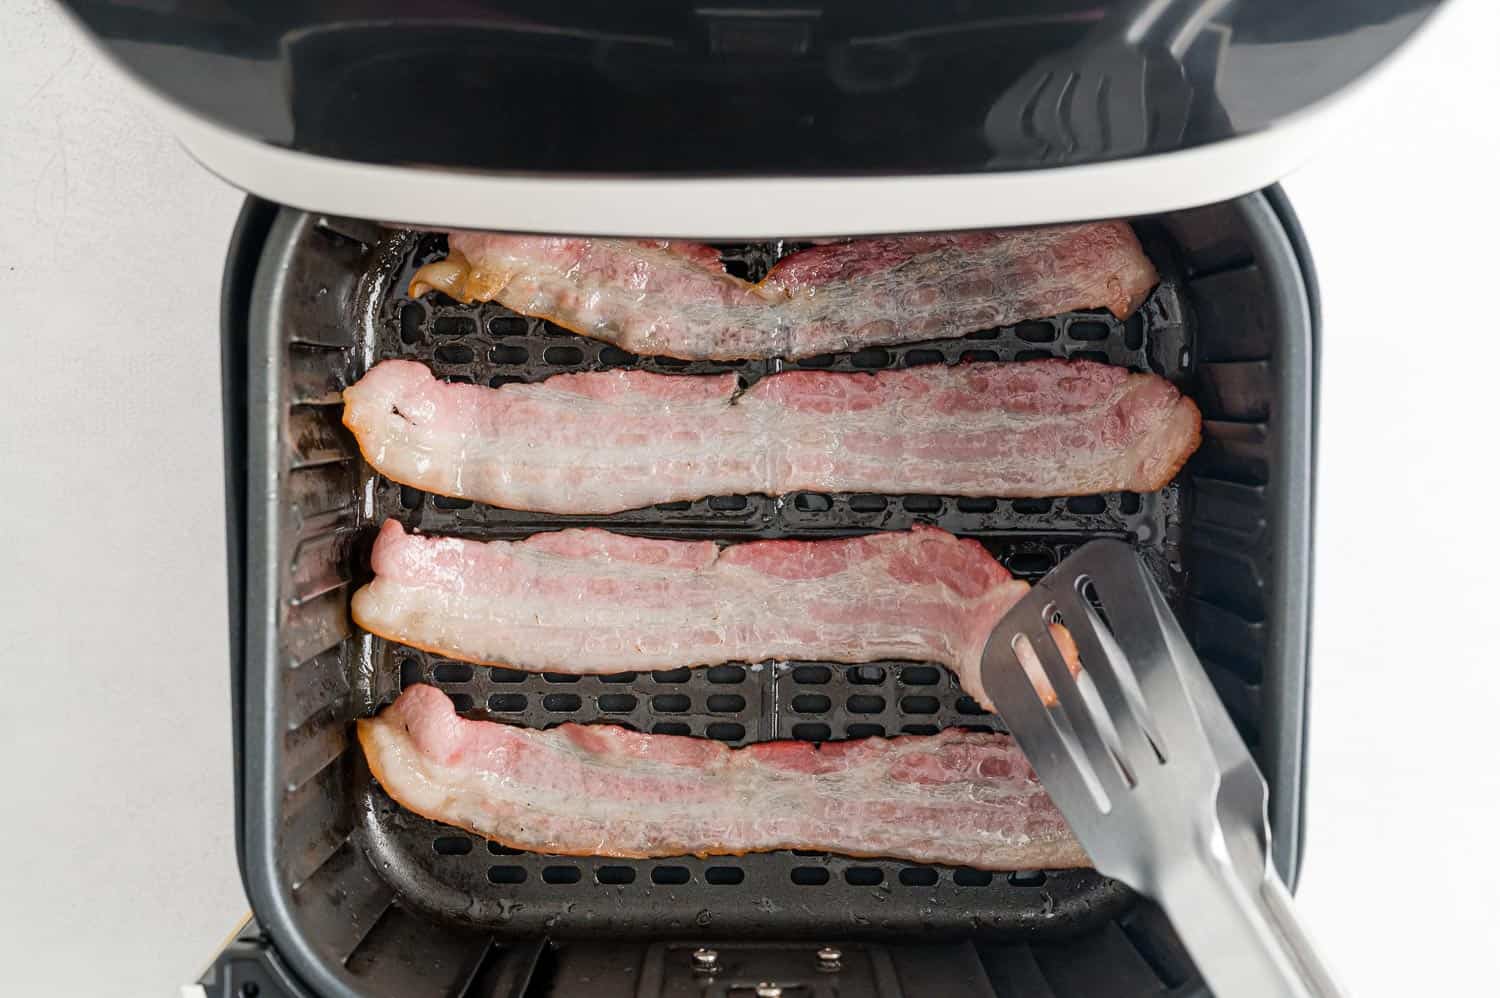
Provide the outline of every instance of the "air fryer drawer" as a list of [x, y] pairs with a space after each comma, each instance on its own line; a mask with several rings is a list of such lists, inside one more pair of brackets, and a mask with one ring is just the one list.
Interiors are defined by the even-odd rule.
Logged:
[[[1130, 321], [1086, 312], [965, 337], [804, 361], [802, 365], [864, 370], [918, 363], [1081, 355], [1163, 373], [1196, 399], [1204, 412], [1204, 446], [1178, 481], [1158, 494], [1018, 501], [919, 496], [801, 495], [720, 497], [603, 517], [562, 517], [497, 510], [397, 486], [372, 473], [339, 423], [339, 391], [380, 358], [422, 359], [440, 374], [491, 384], [625, 364], [672, 372], [732, 370], [752, 381], [781, 363], [712, 364], [636, 358], [494, 306], [406, 299], [405, 276], [440, 251], [441, 239], [250, 202], [231, 254], [225, 300], [226, 435], [230, 484], [241, 866], [258, 919], [294, 974], [322, 993], [490, 995], [500, 964], [520, 979], [593, 974], [595, 993], [633, 993], [650, 966], [666, 986], [697, 942], [781, 952], [776, 941], [833, 941], [883, 967], [930, 966], [1003, 989], [1034, 972], [1059, 996], [1084, 993], [1102, 979], [1141, 995], [1192, 976], [1162, 920], [1120, 885], [1089, 871], [987, 872], [789, 852], [695, 860], [626, 861], [522, 854], [403, 811], [368, 775], [349, 728], [414, 681], [437, 684], [469, 715], [533, 725], [592, 720], [731, 742], [929, 732], [954, 724], [995, 728], [941, 669], [912, 663], [757, 663], [616, 677], [528, 675], [446, 661], [360, 633], [347, 618], [373, 526], [389, 515], [427, 531], [510, 538], [585, 523], [650, 536], [813, 537], [930, 523], [979, 540], [1018, 576], [1035, 578], [1088, 537], [1130, 538], [1158, 575], [1270, 781], [1277, 867], [1293, 877], [1299, 836], [1306, 649], [1314, 343], [1310, 293], [1275, 192], [1136, 222], [1164, 282]], [[769, 261], [758, 243], [728, 250], [750, 272]], [[597, 977], [604, 953], [617, 976]]]

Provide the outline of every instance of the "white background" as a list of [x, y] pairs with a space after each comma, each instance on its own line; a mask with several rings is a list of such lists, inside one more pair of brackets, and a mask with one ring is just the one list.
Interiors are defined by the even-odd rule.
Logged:
[[[241, 197], [193, 163], [120, 88], [118, 75], [46, 4], [8, 0], [0, 11], [0, 800], [0, 992], [17, 995], [166, 995], [196, 975], [246, 909], [233, 856], [225, 622], [217, 299], [223, 252]], [[1500, 643], [1491, 629], [1500, 617], [1497, 360], [1500, 356], [1500, 8], [1467, 0], [1446, 14], [1378, 87], [1366, 111], [1286, 185], [1306, 227], [1322, 282], [1325, 320], [1308, 836], [1300, 908], [1354, 995], [1493, 994], [1500, 990], [1500, 879], [1495, 854], [1500, 845]]]

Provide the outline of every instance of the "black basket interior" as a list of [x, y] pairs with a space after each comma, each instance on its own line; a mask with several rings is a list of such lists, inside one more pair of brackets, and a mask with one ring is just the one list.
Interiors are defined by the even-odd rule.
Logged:
[[[363, 559], [374, 527], [389, 515], [424, 531], [507, 539], [562, 526], [595, 525], [640, 535], [741, 540], [839, 535], [928, 523], [979, 540], [1018, 577], [1036, 579], [1082, 541], [1106, 535], [1132, 540], [1167, 589], [1243, 733], [1259, 751], [1279, 801], [1296, 800], [1300, 742], [1289, 748], [1287, 711], [1299, 712], [1305, 618], [1276, 586], [1297, 511], [1279, 497], [1281, 442], [1271, 417], [1297, 413], [1281, 364], [1309, 374], [1308, 329], [1294, 320], [1291, 251], [1263, 198], [1141, 221], [1137, 228], [1164, 281], [1134, 318], [1121, 323], [1102, 311], [1072, 314], [942, 341], [783, 362], [692, 363], [634, 356], [502, 308], [404, 296], [411, 270], [442, 253], [443, 238], [282, 210], [265, 241], [251, 314], [250, 425], [268, 429], [258, 454], [251, 432], [246, 791], [262, 808], [246, 807], [247, 881], [264, 923], [263, 902], [284, 911], [294, 959], [326, 987], [380, 994], [489, 994], [503, 964], [536, 987], [558, 986], [604, 951], [639, 969], [659, 962], [664, 990], [687, 965], [675, 941], [711, 941], [771, 954], [778, 940], [834, 941], [898, 968], [928, 946], [949, 971], [969, 960], [996, 994], [1029, 973], [1065, 997], [1076, 964], [1118, 982], [1139, 976], [1139, 995], [1191, 979], [1191, 971], [1153, 910], [1093, 871], [988, 872], [787, 851], [746, 856], [635, 861], [520, 853], [404, 811], [371, 780], [351, 736], [350, 720], [375, 712], [413, 681], [437, 684], [467, 716], [541, 727], [574, 720], [719, 739], [734, 745], [776, 738], [819, 740], [936, 731], [947, 726], [1004, 730], [960, 691], [949, 672], [930, 663], [749, 663], [601, 677], [522, 673], [452, 662], [357, 632], [347, 617], [348, 595], [369, 575]], [[1034, 500], [830, 494], [714, 497], [607, 516], [568, 517], [500, 510], [396, 485], [370, 472], [339, 423], [338, 392], [381, 358], [417, 358], [445, 377], [492, 385], [578, 370], [629, 367], [675, 373], [733, 371], [747, 383], [787, 366], [851, 370], [1046, 356], [1086, 357], [1166, 375], [1200, 402], [1206, 444], [1177, 483], [1159, 493]], [[732, 270], [755, 278], [789, 246], [763, 243], [724, 248]], [[628, 970], [595, 993], [634, 993], [644, 981]], [[421, 949], [421, 966], [397, 970], [402, 946]], [[253, 661], [257, 625], [267, 660]]]

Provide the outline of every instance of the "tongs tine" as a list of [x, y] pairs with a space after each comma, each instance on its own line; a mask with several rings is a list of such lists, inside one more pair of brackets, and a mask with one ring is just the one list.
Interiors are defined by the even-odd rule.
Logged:
[[1083, 546], [1034, 587], [992, 633], [983, 656], [980, 681], [1097, 868], [1160, 902], [1216, 995], [1320, 997], [1341, 994], [1297, 923], [1285, 888], [1270, 864], [1265, 783], [1155, 581], [1124, 542], [1101, 540]]

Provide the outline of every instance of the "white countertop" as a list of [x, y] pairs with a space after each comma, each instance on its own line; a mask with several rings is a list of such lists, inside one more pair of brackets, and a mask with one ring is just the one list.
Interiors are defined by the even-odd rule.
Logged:
[[[118, 76], [47, 3], [10, 1], [0, 11], [0, 610], [0, 780], [5, 800], [0, 847], [0, 992], [19, 995], [167, 995], [196, 976], [247, 908], [234, 862], [226, 650], [217, 307], [223, 255], [241, 196], [197, 166], [118, 86]], [[1500, 987], [1500, 864], [1500, 768], [1493, 763], [1500, 720], [1500, 640], [1486, 628], [1500, 604], [1500, 476], [1496, 470], [1495, 362], [1500, 163], [1500, 8], [1468, 1], [1438, 24], [1379, 87], [1374, 111], [1286, 184], [1312, 245], [1322, 284], [1325, 321], [1307, 850], [1299, 903], [1353, 995], [1478, 994]]]

